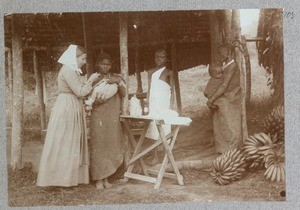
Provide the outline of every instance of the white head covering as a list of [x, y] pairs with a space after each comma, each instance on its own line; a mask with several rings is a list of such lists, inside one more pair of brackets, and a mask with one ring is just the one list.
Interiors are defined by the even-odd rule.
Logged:
[[68, 48], [61, 56], [58, 61], [60, 63], [69, 67], [74, 70], [78, 75], [82, 74], [82, 70], [80, 68], [79, 69], [77, 64], [76, 53], [77, 45], [73, 45], [71, 44]]

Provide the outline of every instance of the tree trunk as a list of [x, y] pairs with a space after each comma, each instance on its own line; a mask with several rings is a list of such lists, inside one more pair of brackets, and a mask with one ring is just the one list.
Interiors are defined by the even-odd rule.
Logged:
[[13, 71], [13, 109], [12, 126], [11, 149], [11, 167], [14, 169], [20, 168], [22, 163], [22, 134], [23, 126], [22, 124], [23, 116], [24, 88], [23, 85], [23, 60], [22, 37], [22, 26], [20, 16], [19, 18], [17, 14], [12, 17], [12, 49]]
[[[237, 47], [235, 47], [235, 60], [237, 63], [241, 73], [240, 76], [240, 81], [242, 93], [241, 103], [242, 117], [242, 121], [241, 125], [242, 129], [242, 139], [244, 142], [244, 139], [248, 137], [247, 125], [246, 114], [246, 106], [245, 102], [246, 94], [246, 75], [244, 67], [242, 64], [242, 58], [240, 49]], [[241, 37], [240, 18], [239, 9], [234, 9], [232, 13], [232, 24], [233, 40], [235, 40], [241, 42]]]
[[42, 130], [46, 129], [46, 118], [45, 109], [45, 105], [43, 97], [43, 84], [41, 72], [41, 71], [40, 67], [39, 69], [38, 58], [35, 50], [33, 54], [33, 59], [34, 69], [36, 81], [36, 87], [37, 91], [38, 99], [40, 110], [41, 130]]
[[92, 27], [90, 27], [90, 25], [92, 22], [93, 21], [91, 15], [86, 13], [82, 13], [83, 32], [84, 38], [84, 42], [85, 48], [87, 55], [86, 67], [86, 71], [88, 78], [94, 71], [94, 66], [93, 55], [92, 44], [93, 38]]

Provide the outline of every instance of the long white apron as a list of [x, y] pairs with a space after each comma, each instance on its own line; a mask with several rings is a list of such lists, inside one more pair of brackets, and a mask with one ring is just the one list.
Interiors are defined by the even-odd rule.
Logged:
[[[163, 67], [152, 74], [150, 87], [149, 106], [149, 115], [152, 116], [160, 116], [162, 117], [166, 115], [170, 110], [171, 88], [169, 84], [159, 79], [162, 73], [165, 69], [167, 67]], [[159, 133], [157, 127], [156, 127], [154, 122], [151, 122], [147, 131], [146, 136], [146, 137], [151, 139], [158, 140], [159, 138]], [[162, 125], [165, 135], [169, 134], [171, 131], [171, 125]]]

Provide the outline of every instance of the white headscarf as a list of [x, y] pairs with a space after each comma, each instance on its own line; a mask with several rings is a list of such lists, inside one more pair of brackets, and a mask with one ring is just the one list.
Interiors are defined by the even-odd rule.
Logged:
[[61, 56], [58, 61], [60, 63], [69, 67], [74, 70], [77, 74], [81, 75], [82, 74], [82, 70], [79, 68], [78, 68], [76, 56], [77, 45], [73, 45], [71, 44], [68, 48]]

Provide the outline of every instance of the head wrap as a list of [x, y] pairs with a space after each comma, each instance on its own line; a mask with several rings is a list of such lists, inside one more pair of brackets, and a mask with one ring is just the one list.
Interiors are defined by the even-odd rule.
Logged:
[[78, 68], [76, 56], [77, 45], [73, 45], [71, 44], [68, 48], [62, 55], [59, 59], [58, 62], [69, 67], [74, 70], [78, 75], [82, 74], [82, 70], [79, 68]]

